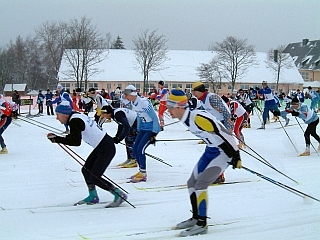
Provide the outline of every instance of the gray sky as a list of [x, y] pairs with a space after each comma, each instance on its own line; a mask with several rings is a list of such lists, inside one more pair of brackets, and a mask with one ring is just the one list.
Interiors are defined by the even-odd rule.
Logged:
[[0, 47], [6, 46], [11, 40], [15, 41], [18, 35], [24, 38], [35, 35], [35, 29], [46, 21], [68, 21], [75, 18], [79, 19], [84, 16], [92, 19], [92, 24], [96, 25], [102, 33], [110, 33], [113, 40], [119, 35], [122, 39], [126, 48], [131, 50], [133, 38], [138, 38], [142, 29], [157, 30], [157, 34], [163, 34], [168, 40], [167, 45], [168, 49], [197, 50], [207, 50], [212, 43], [223, 41], [228, 35], [243, 39], [247, 39], [249, 44], [254, 45], [256, 51], [267, 51], [280, 45], [286, 45], [291, 42], [301, 42], [304, 37], [313, 40], [320, 39], [320, 0], [314, 0], [303, 1], [299, 0], [0, 0]]

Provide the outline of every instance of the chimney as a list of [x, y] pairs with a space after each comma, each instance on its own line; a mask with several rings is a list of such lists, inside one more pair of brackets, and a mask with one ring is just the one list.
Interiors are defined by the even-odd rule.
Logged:
[[302, 46], [308, 45], [307, 44], [309, 41], [309, 39], [303, 39], [302, 42]]

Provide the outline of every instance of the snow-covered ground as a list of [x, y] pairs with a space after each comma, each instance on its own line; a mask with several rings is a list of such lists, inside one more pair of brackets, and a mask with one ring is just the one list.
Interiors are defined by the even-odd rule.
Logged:
[[[171, 167], [151, 158], [147, 158], [148, 182], [134, 185], [126, 182], [126, 178], [136, 173], [137, 169], [116, 169], [116, 165], [124, 161], [126, 157], [124, 145], [118, 144], [116, 156], [104, 174], [129, 192], [128, 199], [136, 208], [126, 203], [117, 208], [107, 209], [103, 207], [114, 198], [110, 193], [97, 189], [100, 199], [104, 204], [75, 206], [71, 205], [87, 196], [87, 190], [80, 170], [81, 166], [57, 145], [47, 140], [46, 135], [49, 131], [17, 119], [15, 124], [11, 124], [4, 134], [9, 154], [0, 156], [0, 239], [30, 239], [34, 240], [57, 239], [165, 239], [174, 238], [179, 231], [170, 230], [172, 226], [191, 216], [188, 192], [185, 187], [165, 187], [185, 184], [195, 164], [205, 147], [194, 140], [182, 141], [160, 141], [154, 146], [148, 147], [147, 152], [172, 165]], [[191, 237], [191, 239], [248, 240], [257, 239], [261, 240], [280, 239], [320, 239], [320, 202], [310, 199], [305, 199], [242, 169], [235, 170], [228, 168], [226, 172], [226, 182], [248, 180], [252, 182], [209, 187], [209, 198], [208, 223], [210, 227], [207, 235]], [[279, 123], [268, 124], [265, 130], [256, 130], [261, 125], [258, 118], [255, 114], [252, 118], [252, 128], [243, 130], [247, 145], [259, 154], [280, 171], [299, 182], [297, 184], [242, 151], [243, 165], [295, 189], [319, 199], [320, 195], [320, 157], [313, 149], [310, 157], [300, 157], [284, 132]], [[180, 122], [166, 127], [164, 132], [159, 133], [157, 139], [196, 139]], [[298, 124], [285, 128], [299, 152], [304, 151], [305, 145], [302, 131]], [[64, 127], [53, 116], [44, 116], [32, 118], [42, 123], [64, 131]], [[72, 148], [85, 159], [92, 149], [84, 142], [80, 147]], [[117, 125], [113, 122], [104, 124], [111, 136], [115, 133]], [[176, 121], [166, 117], [166, 124]], [[255, 153], [247, 147], [244, 149], [251, 154]], [[136, 187], [150, 188], [142, 191]], [[296, 123], [295, 118], [291, 117], [291, 123]], [[312, 139], [316, 149], [319, 145]], [[320, 125], [317, 132], [320, 134]]]

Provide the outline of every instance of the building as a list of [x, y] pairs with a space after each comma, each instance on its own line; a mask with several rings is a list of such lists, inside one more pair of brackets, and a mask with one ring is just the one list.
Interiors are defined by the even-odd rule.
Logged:
[[14, 90], [17, 90], [20, 96], [22, 96], [26, 95], [28, 88], [27, 89], [27, 84], [5, 84], [4, 90], [3, 91], [3, 95], [6, 97], [11, 97], [13, 93]]
[[309, 39], [303, 39], [302, 42], [292, 43], [288, 44], [284, 51], [285, 53], [289, 53], [292, 57], [295, 64], [303, 78], [307, 82], [320, 81], [320, 40], [309, 41]]
[[[138, 89], [142, 90], [143, 86], [143, 76], [135, 58], [134, 50], [121, 50], [110, 49], [105, 52], [108, 56], [94, 67], [102, 71], [90, 77], [86, 88], [105, 89], [109, 92], [117, 88], [124, 89], [127, 85], [132, 84]], [[184, 90], [190, 91], [192, 85], [195, 81], [199, 81], [198, 73], [196, 69], [203, 63], [209, 63], [213, 58], [215, 53], [211, 51], [170, 50], [167, 53], [168, 60], [161, 66], [161, 70], [154, 72], [150, 72], [149, 77], [149, 84], [148, 89], [150, 92], [152, 88], [157, 86], [158, 81], [163, 80], [169, 89], [179, 87]], [[261, 86], [262, 81], [267, 81], [271, 88], [275, 88], [276, 78], [276, 74], [266, 65], [267, 53], [256, 52], [258, 64], [251, 66], [242, 78], [237, 81], [234, 89], [248, 89], [251, 87]], [[279, 90], [286, 92], [293, 89], [301, 89], [304, 82], [297, 68], [294, 67], [289, 69], [282, 69], [279, 84]], [[68, 63], [63, 59], [59, 73], [59, 82], [67, 89], [71, 91], [78, 87], [75, 80], [69, 78], [64, 74], [69, 70]], [[223, 94], [231, 93], [231, 83], [223, 80], [218, 93]], [[210, 92], [212, 90], [210, 84], [206, 84]]]

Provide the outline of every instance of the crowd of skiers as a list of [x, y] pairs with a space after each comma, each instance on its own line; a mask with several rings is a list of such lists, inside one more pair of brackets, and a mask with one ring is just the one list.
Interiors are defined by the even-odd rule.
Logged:
[[[114, 196], [114, 201], [105, 207], [117, 207], [127, 199], [127, 195], [111, 182], [102, 177], [115, 155], [115, 144], [119, 144], [123, 140], [126, 147], [127, 159], [119, 167], [128, 168], [139, 167], [138, 172], [130, 177], [128, 181], [134, 183], [147, 181], [146, 148], [151, 144], [155, 144], [158, 133], [164, 130], [165, 125], [164, 116], [167, 110], [171, 117], [179, 119], [195, 136], [199, 137], [206, 146], [205, 151], [197, 162], [187, 183], [192, 211], [192, 215], [190, 219], [177, 224], [176, 229], [188, 229], [179, 233], [183, 236], [202, 234], [207, 233], [207, 189], [210, 184], [225, 181], [224, 171], [230, 165], [234, 168], [241, 168], [241, 159], [239, 150], [245, 146], [245, 139], [241, 129], [251, 127], [250, 115], [262, 113], [261, 129], [266, 129], [270, 111], [276, 122], [281, 116], [285, 121], [287, 126], [289, 122], [288, 114], [302, 119], [308, 126], [304, 133], [306, 149], [300, 156], [310, 156], [310, 136], [314, 137], [319, 143], [318, 151], [320, 148], [320, 139], [316, 132], [316, 128], [319, 122], [317, 105], [319, 100], [319, 94], [310, 87], [305, 94], [298, 90], [290, 96], [283, 93], [275, 94], [268, 86], [267, 82], [263, 81], [261, 87], [251, 88], [247, 90], [239, 89], [235, 95], [220, 96], [215, 93], [210, 93], [202, 82], [193, 83], [190, 95], [179, 89], [173, 89], [170, 93], [163, 81], [158, 81], [158, 91], [151, 92], [148, 97], [142, 97], [139, 92], [133, 85], [128, 85], [122, 92], [119, 87], [109, 95], [104, 89], [100, 92], [93, 88], [84, 93], [79, 87], [71, 94], [58, 83], [55, 95], [48, 89], [45, 95], [40, 90], [37, 99], [39, 114], [43, 114], [44, 101], [47, 107], [47, 115], [54, 114], [53, 106], [56, 105], [55, 111], [57, 118], [66, 128], [65, 135], [58, 135], [50, 132], [46, 137], [53, 143], [75, 146], [80, 146], [82, 140], [94, 148], [89, 155], [82, 169], [82, 173], [88, 188], [89, 195], [75, 204], [93, 204], [99, 202], [96, 186], [109, 192]], [[8, 153], [2, 134], [12, 121], [12, 109], [19, 104], [16, 96], [11, 104], [0, 95], [1, 114], [0, 133], [1, 154]], [[115, 136], [110, 136], [104, 128], [104, 122], [116, 121], [118, 127]], [[311, 99], [311, 105], [307, 106], [303, 101], [306, 97]], [[280, 112], [280, 107], [284, 101], [286, 108]], [[89, 116], [90, 111], [95, 111], [94, 119]]]

